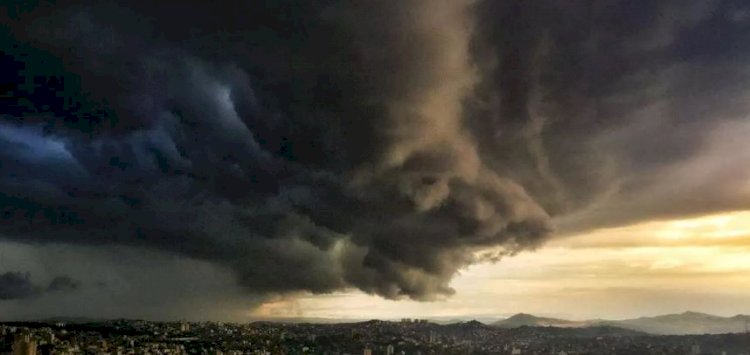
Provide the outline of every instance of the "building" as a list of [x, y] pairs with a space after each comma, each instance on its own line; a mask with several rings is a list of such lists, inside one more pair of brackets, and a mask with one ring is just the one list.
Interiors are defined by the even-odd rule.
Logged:
[[393, 345], [389, 344], [386, 348], [386, 355], [393, 355], [395, 351]]
[[54, 344], [56, 341], [55, 335], [51, 330], [50, 332], [45, 334], [44, 337], [44, 341], [48, 344]]
[[36, 355], [37, 351], [37, 346], [36, 341], [32, 339], [30, 335], [22, 335], [17, 338], [13, 345], [13, 355]]
[[363, 355], [372, 355], [372, 351], [369, 347], [365, 347], [363, 351]]
[[433, 330], [432, 329], [429, 333], [429, 343], [432, 344], [436, 343], [437, 341], [437, 333]]

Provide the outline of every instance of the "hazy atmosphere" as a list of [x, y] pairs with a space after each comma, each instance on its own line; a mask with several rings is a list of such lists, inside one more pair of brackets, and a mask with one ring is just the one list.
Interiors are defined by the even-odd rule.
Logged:
[[82, 6], [78, 1], [27, 1], [0, 7], [0, 321], [57, 317], [126, 318], [241, 321], [276, 318], [388, 319], [413, 318], [499, 320], [520, 312], [570, 319], [622, 319], [694, 311], [726, 316], [750, 313], [750, 5], [747, 1], [502, 1], [498, 0], [278, 1], [202, 2], [162, 1], [99, 2]]

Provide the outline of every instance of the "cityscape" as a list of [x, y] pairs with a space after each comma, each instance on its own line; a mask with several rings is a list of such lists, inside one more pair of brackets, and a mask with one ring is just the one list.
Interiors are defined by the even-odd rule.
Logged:
[[137, 320], [122, 320], [67, 323], [59, 321], [35, 322], [8, 322], [0, 324], [0, 354], [26, 355], [69, 354], [201, 354], [221, 355], [268, 354], [375, 355], [420, 355], [434, 354], [573, 355], [615, 354], [626, 355], [750, 355], [750, 333], [738, 333], [679, 335], [657, 335], [611, 326], [594, 326], [578, 328], [545, 326], [521, 326], [511, 328], [489, 325], [475, 321], [441, 324], [419, 319], [403, 319], [399, 321], [385, 321], [375, 320], [352, 323], [318, 324], [310, 323], [256, 322], [245, 324], [214, 322], [156, 322]]

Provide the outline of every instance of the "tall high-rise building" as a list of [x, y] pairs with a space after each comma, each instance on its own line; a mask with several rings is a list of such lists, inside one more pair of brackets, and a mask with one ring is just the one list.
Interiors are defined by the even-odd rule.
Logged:
[[22, 335], [17, 337], [13, 345], [13, 355], [36, 355], [37, 351], [37, 346], [36, 341], [32, 339], [30, 335]]
[[437, 333], [433, 330], [432, 329], [429, 333], [429, 343], [433, 344], [437, 342]]
[[51, 331], [45, 334], [44, 335], [44, 341], [48, 344], [54, 344], [56, 341], [55, 334]]

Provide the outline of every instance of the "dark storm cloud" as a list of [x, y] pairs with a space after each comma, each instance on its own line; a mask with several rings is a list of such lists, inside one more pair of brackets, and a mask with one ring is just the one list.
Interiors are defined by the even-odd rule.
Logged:
[[48, 292], [69, 291], [77, 289], [81, 284], [68, 276], [58, 276], [53, 279], [47, 287], [41, 287], [31, 282], [30, 274], [10, 271], [0, 274], [0, 301], [7, 300], [25, 299], [37, 296]]
[[474, 126], [488, 165], [519, 182], [557, 220], [561, 231], [572, 232], [595, 227], [617, 225], [640, 220], [674, 217], [750, 207], [746, 187], [748, 170], [696, 162], [710, 152], [714, 161], [730, 160], [742, 167], [748, 163], [746, 155], [733, 149], [749, 150], [744, 143], [721, 152], [711, 152], [716, 140], [741, 138], [722, 135], [721, 130], [746, 127], [749, 75], [746, 64], [750, 50], [747, 39], [750, 34], [749, 7], [740, 1], [682, 2], [678, 1], [526, 2], [485, 1], [479, 4], [475, 50], [484, 79], [477, 89]]
[[[298, 291], [326, 292], [353, 287], [389, 298], [429, 299], [454, 292], [447, 284], [459, 269], [477, 260], [479, 252], [490, 249], [501, 255], [535, 248], [550, 234], [554, 220], [577, 216], [571, 229], [726, 208], [722, 200], [677, 212], [666, 203], [646, 214], [638, 205], [621, 212], [625, 219], [607, 211], [594, 220], [578, 216], [594, 206], [617, 206], [624, 196], [647, 195], [664, 171], [702, 152], [710, 130], [743, 112], [746, 10], [731, 3], [708, 3], [683, 7], [667, 3], [474, 2], [417, 0], [381, 2], [240, 2], [222, 7], [207, 4], [147, 3], [20, 7], [6, 12], [3, 54], [3, 120], [0, 124], [0, 233], [7, 238], [32, 243], [68, 243], [90, 245], [130, 245], [209, 261], [231, 268], [243, 286], [255, 293]], [[737, 45], [717, 45], [716, 37]]]
[[80, 287], [80, 283], [68, 276], [57, 276], [52, 280], [47, 288], [47, 291], [66, 291], [75, 290]]
[[36, 294], [37, 291], [32, 283], [28, 274], [24, 274], [17, 272], [7, 272], [0, 275], [0, 300], [7, 300], [28, 298]]

